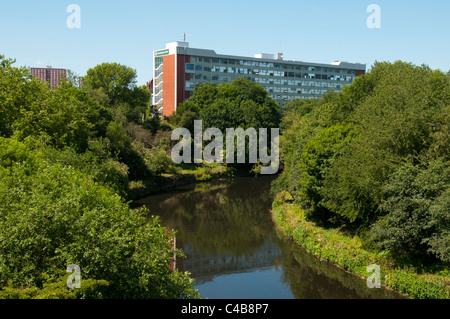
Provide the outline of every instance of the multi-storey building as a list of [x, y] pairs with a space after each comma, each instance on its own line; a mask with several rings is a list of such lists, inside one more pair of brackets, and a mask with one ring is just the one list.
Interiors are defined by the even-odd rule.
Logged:
[[66, 69], [55, 69], [50, 66], [45, 67], [47, 68], [33, 68], [33, 66], [30, 70], [31, 75], [40, 79], [45, 83], [51, 88], [57, 87], [62, 79], [66, 78], [67, 73]]
[[281, 105], [286, 102], [296, 98], [318, 98], [330, 89], [340, 91], [344, 85], [350, 84], [355, 78], [365, 73], [366, 68], [365, 64], [336, 61], [330, 64], [311, 63], [300, 61], [283, 60], [283, 56], [280, 52], [276, 56], [269, 54], [256, 54], [252, 57], [245, 57], [217, 54], [212, 50], [190, 48], [188, 42], [168, 42], [165, 49], [154, 51], [153, 98], [152, 102], [163, 115], [170, 115], [174, 112], [179, 104], [189, 98], [195, 86], [204, 83], [217, 83], [230, 82], [236, 78], [243, 77], [260, 84], [267, 91], [269, 95]]

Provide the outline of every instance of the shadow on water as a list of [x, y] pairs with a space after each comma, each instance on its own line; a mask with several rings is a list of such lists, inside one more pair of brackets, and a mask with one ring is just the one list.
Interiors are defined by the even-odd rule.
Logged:
[[368, 288], [365, 281], [325, 262], [321, 262], [297, 245], [286, 240], [283, 234], [276, 230], [270, 215], [270, 211], [273, 198], [269, 195], [270, 183], [274, 177], [242, 177], [221, 181], [217, 181], [183, 186], [165, 193], [147, 197], [135, 203], [149, 207], [151, 214], [160, 216], [162, 224], [169, 228], [176, 230], [177, 247], [183, 250], [187, 257], [176, 261], [178, 269], [190, 272], [197, 282], [196, 287], [204, 297], [212, 299], [227, 298], [303, 299], [360, 298], [401, 298], [399, 295], [385, 289]]

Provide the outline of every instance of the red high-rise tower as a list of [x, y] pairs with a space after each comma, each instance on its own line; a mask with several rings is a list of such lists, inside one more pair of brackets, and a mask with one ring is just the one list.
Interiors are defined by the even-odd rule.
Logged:
[[30, 72], [32, 76], [33, 76], [40, 79], [45, 83], [51, 88], [57, 87], [62, 79], [66, 78], [67, 74], [67, 73], [66, 69], [55, 69], [50, 66], [45, 67], [47, 68], [31, 68]]

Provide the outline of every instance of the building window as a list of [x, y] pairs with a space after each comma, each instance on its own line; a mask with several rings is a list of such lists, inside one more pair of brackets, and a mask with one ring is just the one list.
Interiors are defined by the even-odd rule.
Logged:
[[159, 57], [155, 58], [155, 69], [159, 68], [159, 67], [163, 62], [163, 58]]
[[194, 89], [195, 85], [195, 83], [190, 81], [186, 81], [185, 84], [186, 89]]

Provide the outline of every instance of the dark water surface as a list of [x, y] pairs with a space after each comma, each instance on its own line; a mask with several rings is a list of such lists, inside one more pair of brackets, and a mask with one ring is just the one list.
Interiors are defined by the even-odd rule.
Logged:
[[228, 180], [202, 183], [180, 187], [162, 194], [150, 196], [136, 202], [149, 208], [152, 214], [160, 216], [162, 225], [177, 231], [176, 244], [188, 257], [176, 260], [177, 269], [190, 272], [197, 282], [196, 287], [203, 297], [212, 299], [243, 298], [250, 299], [337, 298], [399, 298], [398, 295], [385, 289], [368, 288], [365, 281], [327, 263], [319, 261], [295, 244], [285, 240], [280, 232], [276, 231], [270, 213], [272, 198], [269, 193], [270, 183], [274, 177], [240, 177]]

